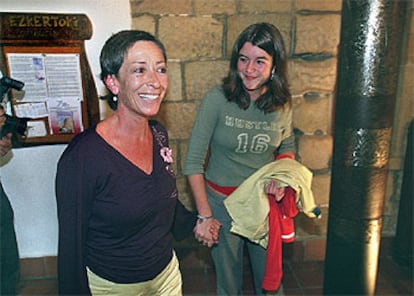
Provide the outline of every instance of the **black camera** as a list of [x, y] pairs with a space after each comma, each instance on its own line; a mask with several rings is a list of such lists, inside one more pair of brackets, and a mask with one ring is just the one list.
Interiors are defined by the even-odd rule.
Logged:
[[[0, 132], [0, 138], [1, 138], [9, 133], [16, 133], [23, 136], [25, 135], [27, 128], [27, 124], [28, 118], [19, 118], [14, 116], [10, 116], [4, 113], [6, 120]], [[0, 79], [0, 104], [3, 100], [4, 96], [9, 90], [11, 88], [21, 91], [24, 86], [24, 83], [5, 76]]]
[[6, 116], [6, 120], [4, 126], [1, 128], [0, 137], [1, 138], [11, 132], [12, 133], [16, 133], [22, 136], [26, 135], [27, 125], [27, 121], [30, 119], [25, 118], [21, 118], [5, 114], [2, 116]]

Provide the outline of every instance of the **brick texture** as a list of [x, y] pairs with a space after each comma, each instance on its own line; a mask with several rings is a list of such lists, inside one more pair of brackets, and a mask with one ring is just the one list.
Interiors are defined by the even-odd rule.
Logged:
[[159, 21], [159, 37], [163, 42], [168, 52], [168, 56], [172, 59], [189, 60], [194, 60], [202, 58], [221, 58], [221, 53], [222, 31], [223, 33], [222, 23], [211, 17], [196, 17], [174, 16], [164, 16]]
[[322, 10], [329, 11], [340, 11], [342, 7], [342, 0], [332, 0], [328, 1], [324, 0], [310, 0], [312, 1], [306, 0], [296, 0], [295, 5], [296, 3], [296, 8], [299, 10], [315, 10], [324, 11]]
[[191, 0], [131, 0], [131, 13], [133, 16], [139, 14], [147, 14], [145, 13], [157, 15], [168, 14], [192, 14], [192, 9]]
[[339, 43], [340, 23], [340, 16], [336, 14], [324, 14], [322, 15], [298, 15], [296, 18], [296, 41], [295, 52], [296, 54], [305, 53], [331, 53], [336, 55]]
[[[166, 46], [168, 57], [170, 84], [168, 95], [156, 118], [166, 125], [174, 153], [174, 168], [176, 172], [180, 198], [188, 208], [194, 209], [194, 202], [186, 179], [182, 173], [188, 140], [198, 107], [205, 92], [225, 76], [233, 44], [239, 33], [247, 26], [256, 22], [270, 22], [278, 27], [284, 39], [288, 57], [288, 78], [293, 99], [294, 118], [293, 122], [297, 137], [299, 160], [314, 172], [312, 187], [316, 201], [323, 211], [323, 219], [310, 219], [301, 214], [295, 220], [298, 236], [302, 241], [306, 258], [313, 257], [319, 260], [323, 255], [322, 244], [319, 240], [325, 239], [329, 210], [329, 194], [331, 178], [331, 164], [334, 130], [333, 122], [335, 110], [335, 90], [337, 75], [337, 59], [340, 46], [340, 28], [342, 0], [225, 0], [131, 0], [132, 28], [146, 30], [156, 35]], [[414, 117], [413, 99], [414, 91], [413, 83], [414, 63], [414, 17], [410, 23], [403, 63], [400, 68], [402, 85], [398, 100], [391, 152], [390, 166], [384, 210], [383, 233], [391, 234], [395, 232], [398, 211], [399, 193], [404, 155], [406, 130], [410, 119]]]
[[250, 13], [255, 12], [253, 13], [268, 12], [280, 12], [289, 13], [292, 9], [293, 4], [294, 0], [280, 0], [276, 1], [272, 0], [263, 0], [259, 1], [249, 0], [240, 0], [240, 12], [243, 13]]
[[185, 91], [187, 95], [187, 100], [201, 100], [205, 93], [212, 87], [217, 84], [221, 82], [222, 78], [227, 74], [228, 68], [228, 61], [200, 61], [196, 62], [188, 63], [185, 65], [184, 76], [185, 74], [186, 87]]
[[204, 14], [208, 15], [215, 14], [235, 14], [236, 12], [236, 1], [210, 0], [195, 0], [194, 3], [194, 8], [195, 14], [200, 15], [204, 15]]

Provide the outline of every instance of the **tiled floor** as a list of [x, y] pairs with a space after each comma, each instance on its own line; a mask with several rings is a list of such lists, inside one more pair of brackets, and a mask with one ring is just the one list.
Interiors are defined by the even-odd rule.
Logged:
[[[215, 275], [208, 248], [192, 243], [184, 243], [177, 246], [176, 251], [180, 261], [180, 265], [183, 277], [183, 289], [184, 295], [215, 295]], [[284, 275], [283, 282], [285, 295], [323, 295], [323, 283], [324, 261], [312, 261], [300, 262], [284, 258]], [[375, 295], [414, 295], [413, 290], [413, 275], [412, 270], [402, 267], [395, 263], [391, 257], [385, 254], [380, 256], [377, 286]], [[56, 277], [54, 276], [39, 278], [26, 278], [21, 281], [19, 295], [57, 295]], [[252, 295], [252, 287], [246, 259], [246, 265], [244, 287], [244, 291], [245, 295]]]

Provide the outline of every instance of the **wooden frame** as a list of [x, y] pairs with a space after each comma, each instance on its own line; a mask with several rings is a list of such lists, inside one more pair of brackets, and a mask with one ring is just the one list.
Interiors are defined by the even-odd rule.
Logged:
[[[46, 127], [44, 132], [26, 137], [18, 136], [18, 140], [23, 146], [62, 143], [67, 143], [78, 133], [99, 121], [99, 105], [97, 92], [86, 55], [84, 40], [90, 39], [92, 32], [92, 27], [88, 18], [81, 14], [54, 14], [32, 13], [0, 13], [0, 65], [3, 75], [16, 79], [10, 75], [13, 71], [13, 61], [29, 60], [33, 57], [39, 56], [42, 63], [46, 64], [47, 59], [59, 61], [71, 60], [69, 64], [75, 68], [74, 74], [79, 76], [77, 88], [79, 96], [75, 99], [62, 97], [60, 101], [71, 101], [79, 102], [79, 108], [72, 114], [76, 114], [75, 127], [64, 132], [54, 126], [56, 122], [56, 114], [64, 114], [64, 112], [58, 112], [52, 113], [51, 102], [56, 99], [48, 93], [45, 98], [33, 99], [33, 105], [40, 106], [45, 103], [45, 116], [36, 117], [29, 121], [29, 125]], [[13, 116], [16, 116], [16, 110], [20, 107], [30, 111], [32, 93], [25, 93], [22, 98], [15, 97], [15, 91], [10, 91], [9, 96]], [[61, 80], [62, 90], [66, 85], [69, 94], [72, 81], [59, 77], [59, 70], [54, 73], [56, 80]], [[28, 62], [26, 70], [31, 71], [33, 66]], [[25, 67], [25, 63], [14, 68]], [[39, 80], [48, 79], [46, 75]], [[26, 75], [23, 68], [21, 75]], [[49, 86], [48, 81], [43, 82]], [[54, 62], [59, 66], [58, 62]]]

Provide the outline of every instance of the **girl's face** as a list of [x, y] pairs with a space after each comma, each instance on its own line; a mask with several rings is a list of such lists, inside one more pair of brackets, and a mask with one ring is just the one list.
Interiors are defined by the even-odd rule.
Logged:
[[[118, 108], [125, 108], [134, 113], [144, 117], [149, 117], [158, 113], [162, 101], [166, 94], [168, 84], [167, 65], [161, 50], [156, 44], [150, 41], [138, 41], [131, 47], [125, 55], [123, 63], [117, 76], [110, 77], [109, 80], [113, 80], [114, 88], [110, 90], [118, 97], [119, 101]], [[107, 81], [107, 85], [111, 83], [111, 81]]]
[[272, 56], [262, 49], [257, 46], [255, 46], [250, 42], [246, 42], [240, 50], [237, 65], [238, 73], [243, 83], [244, 88], [246, 89], [249, 94], [251, 99], [255, 100], [262, 94], [266, 91], [266, 83], [270, 78], [272, 70], [272, 65], [273, 63]]

